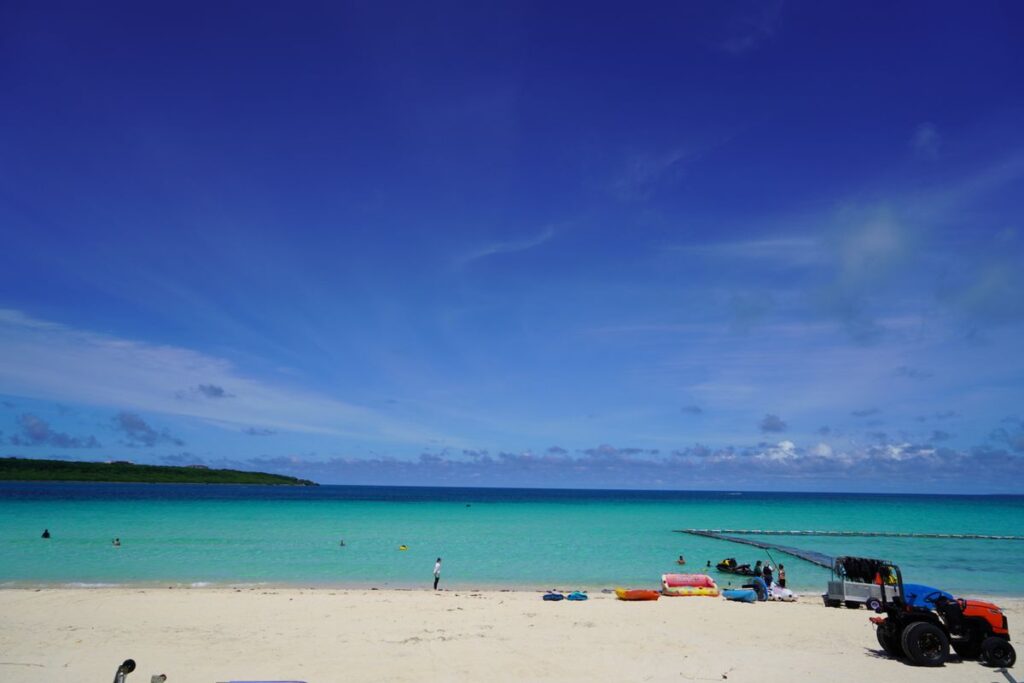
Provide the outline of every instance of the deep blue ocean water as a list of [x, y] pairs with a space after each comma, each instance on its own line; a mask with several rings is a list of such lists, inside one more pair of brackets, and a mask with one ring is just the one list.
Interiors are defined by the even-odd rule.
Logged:
[[[685, 571], [696, 571], [727, 556], [750, 562], [769, 559], [763, 550], [674, 532], [682, 528], [796, 529], [1001, 534], [1024, 534], [1024, 496], [921, 496], [798, 493], [613, 491], [323, 486], [318, 487], [0, 482], [0, 585], [101, 584], [274, 584], [400, 587], [429, 586], [435, 557], [443, 556], [443, 584], [452, 587], [570, 587], [657, 586], [661, 572], [678, 571], [675, 560], [681, 552], [688, 560]], [[766, 537], [762, 540], [828, 553], [884, 557], [900, 563], [906, 579], [965, 594], [1024, 595], [1024, 542], [1004, 541], [812, 537]], [[786, 565], [790, 586], [803, 591], [821, 590], [829, 572], [775, 551], [773, 559]], [[42, 529], [49, 528], [53, 538], [40, 540]], [[121, 548], [111, 546], [113, 537], [121, 538]], [[712, 573], [725, 586], [730, 578]]]

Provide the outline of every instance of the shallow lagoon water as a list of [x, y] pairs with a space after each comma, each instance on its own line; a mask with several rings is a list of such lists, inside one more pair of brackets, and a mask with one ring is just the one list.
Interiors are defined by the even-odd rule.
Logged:
[[[797, 529], [997, 534], [1020, 534], [1024, 528], [1024, 496], [903, 496], [848, 494], [592, 491], [321, 486], [296, 488], [205, 485], [35, 483], [0, 483], [0, 584], [230, 584], [253, 583], [403, 587], [430, 586], [434, 558], [444, 557], [443, 585], [451, 587], [566, 587], [657, 586], [660, 573], [679, 570], [674, 559], [683, 552], [690, 572], [729, 556], [751, 563], [769, 556], [757, 548], [676, 533], [679, 528]], [[900, 563], [906, 579], [963, 594], [1024, 595], [1024, 542], [967, 540], [782, 536], [761, 540], [828, 553], [884, 557]], [[821, 590], [829, 572], [774, 551], [773, 559], [786, 565], [790, 586], [801, 591]], [[46, 542], [38, 537], [46, 527], [54, 536]], [[731, 578], [711, 572], [724, 586]], [[121, 548], [111, 546], [114, 537], [121, 537]]]

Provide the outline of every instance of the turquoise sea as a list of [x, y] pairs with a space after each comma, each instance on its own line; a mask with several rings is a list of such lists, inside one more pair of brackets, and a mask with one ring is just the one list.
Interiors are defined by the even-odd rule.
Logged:
[[[299, 488], [241, 486], [55, 483], [0, 483], [0, 586], [71, 584], [269, 584], [399, 587], [429, 587], [435, 558], [443, 556], [442, 587], [599, 588], [622, 585], [657, 587], [661, 573], [679, 570], [674, 560], [683, 552], [690, 572], [728, 556], [750, 563], [769, 556], [756, 548], [675, 533], [680, 528], [796, 529], [1001, 534], [1024, 534], [1024, 496], [933, 496], [789, 493], [593, 491], [320, 486]], [[887, 558], [899, 563], [907, 581], [934, 585], [960, 594], [1024, 596], [1024, 542], [1010, 541], [813, 537], [764, 537], [768, 541], [835, 555], [848, 554]], [[786, 565], [790, 587], [803, 591], [822, 590], [829, 572], [775, 551], [774, 559]], [[53, 535], [48, 541], [39, 538], [44, 527]], [[114, 536], [121, 538], [121, 548], [111, 546]], [[730, 577], [713, 574], [725, 586]]]

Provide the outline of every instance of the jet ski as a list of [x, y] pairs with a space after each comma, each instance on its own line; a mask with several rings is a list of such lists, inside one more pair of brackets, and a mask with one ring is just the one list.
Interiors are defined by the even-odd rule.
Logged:
[[739, 565], [735, 558], [729, 558], [720, 562], [716, 565], [716, 569], [721, 572], [726, 573], [744, 576], [756, 576], [755, 571], [747, 564]]

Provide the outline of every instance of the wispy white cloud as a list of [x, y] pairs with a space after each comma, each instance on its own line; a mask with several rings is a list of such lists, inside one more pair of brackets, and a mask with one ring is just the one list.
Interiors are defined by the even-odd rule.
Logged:
[[665, 251], [731, 261], [754, 261], [764, 264], [774, 264], [785, 267], [823, 265], [827, 264], [829, 256], [825, 243], [819, 237], [792, 235], [745, 240], [686, 244], [673, 244], [665, 247]]
[[650, 197], [657, 186], [671, 176], [688, 156], [683, 148], [674, 148], [666, 151], [651, 153], [634, 154], [628, 160], [622, 172], [612, 183], [612, 191], [617, 198], [624, 201], [644, 200]]
[[782, 0], [774, 2], [756, 2], [749, 11], [735, 14], [731, 19], [730, 35], [716, 44], [716, 48], [733, 55], [740, 55], [750, 52], [775, 37], [781, 18], [783, 6]]
[[[212, 424], [221, 424], [233, 430], [258, 424], [267, 429], [316, 433], [390, 442], [421, 443], [438, 435], [381, 415], [366, 408], [289, 385], [281, 381], [266, 381], [245, 376], [228, 360], [181, 347], [158, 345], [77, 329], [27, 316], [16, 310], [0, 309], [0, 384], [6, 394], [129, 410], [197, 418]], [[231, 400], [181, 400], [182, 393], [197, 387], [231, 387]]]
[[459, 265], [465, 265], [478, 260], [498, 255], [525, 251], [538, 247], [551, 240], [556, 234], [555, 227], [547, 226], [538, 234], [524, 239], [490, 243], [477, 248], [462, 256], [458, 260]]
[[930, 159], [934, 159], [938, 158], [941, 139], [937, 127], [931, 123], [926, 122], [917, 126], [910, 140], [911, 147], [916, 154], [923, 158]]
[[974, 325], [1003, 325], [1024, 322], [1024, 277], [1019, 266], [1024, 252], [1024, 242], [1011, 230], [1005, 230], [995, 236], [981, 253], [973, 259], [965, 258], [959, 260], [957, 269], [950, 269], [941, 285], [939, 295], [940, 301]]

